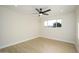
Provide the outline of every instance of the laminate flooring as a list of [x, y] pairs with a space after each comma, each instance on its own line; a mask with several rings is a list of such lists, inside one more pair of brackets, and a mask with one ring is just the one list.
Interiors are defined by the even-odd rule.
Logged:
[[25, 42], [24, 42], [11, 46], [1, 49], [0, 50], [1, 53], [76, 53], [77, 52], [75, 47], [74, 44], [64, 42], [50, 39], [45, 38], [41, 37], [36, 38]]

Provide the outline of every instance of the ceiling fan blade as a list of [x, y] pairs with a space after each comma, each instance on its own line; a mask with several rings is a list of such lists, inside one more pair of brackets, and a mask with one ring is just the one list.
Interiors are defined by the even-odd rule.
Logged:
[[51, 11], [51, 9], [47, 9], [49, 10], [43, 11], [44, 13], [50, 11]]
[[50, 14], [43, 13], [43, 15], [48, 15]]
[[40, 12], [39, 9], [36, 8], [37, 11]]

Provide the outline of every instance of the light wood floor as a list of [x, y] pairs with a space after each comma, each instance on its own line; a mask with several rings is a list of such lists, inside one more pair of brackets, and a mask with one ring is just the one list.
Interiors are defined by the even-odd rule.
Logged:
[[21, 43], [16, 45], [5, 48], [0, 50], [0, 52], [7, 53], [73, 53], [77, 52], [74, 45], [72, 44], [59, 41], [49, 39], [40, 37], [32, 40], [30, 40], [26, 42]]

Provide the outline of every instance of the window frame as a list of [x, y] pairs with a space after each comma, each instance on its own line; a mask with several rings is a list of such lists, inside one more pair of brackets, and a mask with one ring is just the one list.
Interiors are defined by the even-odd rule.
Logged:
[[[48, 23], [52, 20], [48, 20], [44, 21], [44, 26], [46, 27], [55, 28], [61, 28], [62, 26], [62, 19], [55, 19], [51, 21], [53, 21], [55, 22], [52, 22], [52, 26], [48, 24]], [[56, 22], [56, 26], [54, 27], [54, 25]], [[46, 21], [47, 23], [46, 25], [45, 23]], [[60, 20], [60, 21], [59, 22], [59, 20]], [[59, 24], [59, 25], [58, 26], [58, 24]]]

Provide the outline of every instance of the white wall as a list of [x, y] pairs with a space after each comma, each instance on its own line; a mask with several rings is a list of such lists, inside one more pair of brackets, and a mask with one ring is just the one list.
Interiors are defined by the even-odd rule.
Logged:
[[[61, 41], [69, 42], [70, 43], [74, 43], [76, 38], [76, 33], [75, 35], [76, 31], [76, 27], [75, 14], [74, 12], [62, 15], [57, 16], [59, 17], [51, 16], [46, 16], [38, 18], [37, 16], [34, 16], [30, 14], [28, 15], [22, 14], [16, 11], [14, 11], [8, 8], [0, 7], [0, 48], [2, 48], [18, 42], [25, 41], [39, 36], [39, 33], [41, 37], [47, 37], [45, 38], [55, 39]], [[58, 18], [62, 19], [62, 27], [60, 28], [47, 28], [43, 26], [43, 24], [44, 20], [55, 19], [57, 19]]]
[[[41, 36], [52, 39], [57, 39], [55, 40], [63, 41], [71, 43], [75, 43], [76, 36], [75, 32], [76, 34], [76, 26], [75, 13], [73, 12], [71, 13], [69, 13], [57, 16], [58, 17], [51, 15], [53, 16], [47, 16], [42, 18], [41, 23]], [[49, 20], [58, 19], [56, 18], [61, 19], [62, 19], [62, 27], [60, 28], [49, 28], [43, 26], [45, 25], [43, 25], [45, 20]]]
[[77, 22], [76, 27], [76, 35], [77, 38], [76, 42], [76, 46], [79, 53], [79, 6], [77, 6], [76, 15], [76, 20], [77, 18], [76, 24]]
[[10, 45], [17, 42], [25, 40], [29, 40], [30, 37], [31, 39], [38, 36], [39, 32], [39, 21], [38, 17], [31, 15], [24, 15], [12, 10], [8, 9], [9, 8], [0, 7], [0, 48], [5, 47], [8, 45]]

